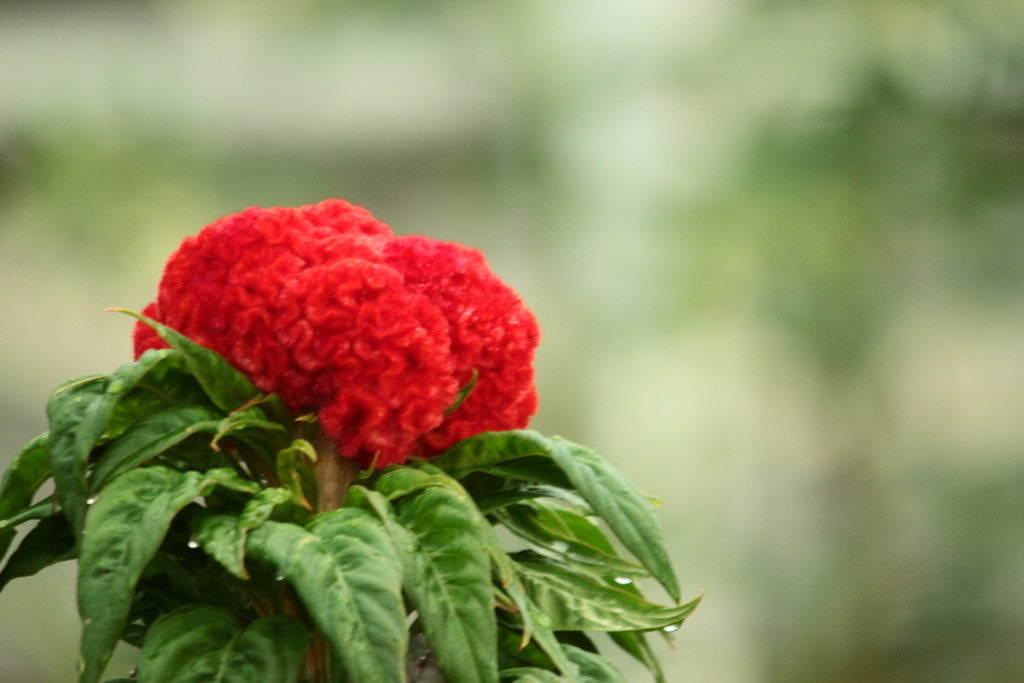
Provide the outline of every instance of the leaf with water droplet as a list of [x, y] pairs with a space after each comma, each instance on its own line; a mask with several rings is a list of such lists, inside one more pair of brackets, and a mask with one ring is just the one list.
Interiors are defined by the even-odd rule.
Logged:
[[[155, 367], [176, 357], [177, 353], [168, 349], [156, 350], [150, 349], [134, 362], [124, 364], [108, 377], [93, 376], [63, 384], [54, 391], [46, 405], [50, 426], [49, 450], [58, 496], [66, 516], [80, 543], [87, 509], [86, 500], [89, 496], [86, 472], [89, 455], [101, 439], [120, 401]], [[112, 387], [119, 388], [115, 393], [108, 390]]]
[[179, 472], [162, 467], [154, 466], [127, 472], [113, 481], [90, 509], [83, 535], [79, 562], [78, 593], [79, 612], [88, 623], [83, 624], [81, 650], [86, 666], [79, 683], [97, 683], [127, 622], [135, 587], [145, 567], [156, 554], [174, 517], [196, 497], [216, 485], [243, 492], [256, 493], [256, 483], [243, 480], [232, 470], [220, 469], [207, 472]]
[[700, 601], [700, 597], [683, 605], [666, 607], [648, 602], [627, 589], [602, 583], [554, 562], [529, 561], [517, 563], [518, 572], [529, 596], [550, 619], [554, 630], [583, 631], [624, 631], [658, 629], [670, 624], [677, 624], [692, 612]]

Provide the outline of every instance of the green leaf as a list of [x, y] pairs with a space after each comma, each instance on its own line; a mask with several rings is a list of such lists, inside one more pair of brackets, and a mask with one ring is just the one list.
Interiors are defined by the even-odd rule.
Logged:
[[404, 656], [409, 643], [401, 591], [402, 577], [398, 558], [381, 522], [366, 510], [345, 508], [314, 516], [305, 529], [291, 524], [269, 522], [250, 532], [246, 548], [249, 555], [274, 566], [293, 585], [311, 616], [333, 645], [351, 679], [365, 683], [404, 682]]
[[44, 519], [23, 538], [19, 546], [11, 556], [0, 575], [0, 592], [12, 579], [30, 576], [49, 566], [67, 560], [72, 559], [76, 556], [74, 536], [63, 515], [57, 515]]
[[533, 501], [526, 504], [515, 504], [495, 513], [496, 517], [511, 531], [525, 540], [546, 549], [565, 554], [574, 559], [592, 564], [603, 573], [615, 576], [648, 576], [647, 571], [642, 566], [619, 557], [610, 542], [599, 528], [584, 517], [564, 508], [540, 501]]
[[469, 396], [477, 384], [479, 376], [478, 370], [474, 367], [472, 370], [471, 378], [467, 385], [461, 388], [458, 393], [455, 402], [445, 410], [445, 415], [449, 415], [461, 406]]
[[513, 430], [502, 432], [487, 432], [463, 440], [455, 444], [440, 456], [431, 460], [432, 464], [448, 473], [456, 479], [460, 479], [472, 472], [481, 470], [505, 462], [532, 455], [549, 456], [550, 444], [547, 438], [531, 430]]
[[89, 377], [60, 386], [52, 395], [47, 405], [50, 428], [49, 453], [57, 490], [64, 512], [79, 541], [85, 518], [88, 494], [86, 475], [87, 461], [90, 453], [100, 440], [117, 405], [153, 367], [173, 356], [174, 351], [164, 350], [148, 350], [137, 361], [125, 364], [109, 376]]
[[106, 422], [103, 415], [96, 417], [97, 405], [106, 394], [104, 377], [100, 376], [74, 382], [58, 389], [51, 397], [47, 406], [50, 427], [49, 454], [58, 496], [72, 527], [78, 535], [84, 523], [88, 494], [86, 471], [88, 456], [104, 430]]
[[162, 616], [151, 626], [141, 653], [138, 672], [139, 680], [150, 683], [294, 683], [299, 676], [311, 635], [297, 619], [284, 614], [257, 620], [243, 630], [234, 616], [222, 608], [200, 605], [188, 605]]
[[446, 474], [431, 474], [420, 469], [402, 465], [388, 468], [379, 479], [376, 484], [376, 490], [392, 501], [427, 487], [436, 486], [447, 486], [450, 479]]
[[103, 433], [98, 441], [99, 444], [108, 442], [120, 436], [133, 424], [139, 419], [153, 413], [157, 412], [173, 405], [162, 397], [140, 386], [145, 380], [141, 380], [135, 388], [127, 392], [112, 412], [108, 420]]
[[[9, 520], [29, 507], [37, 491], [44, 482], [49, 479], [52, 473], [48, 449], [49, 431], [31, 440], [21, 451], [5, 472], [0, 482], [0, 520]], [[0, 561], [4, 557], [15, 535], [15, 529], [11, 528], [6, 531], [0, 531]]]
[[407, 549], [405, 586], [422, 619], [426, 635], [436, 650], [439, 662], [451, 683], [492, 683], [497, 680], [497, 640], [487, 541], [474, 517], [475, 509], [468, 497], [443, 486], [432, 486], [401, 500], [397, 507], [397, 516], [400, 523], [411, 532], [411, 542]]
[[[459, 442], [431, 463], [459, 479], [475, 471], [482, 471], [501, 476], [528, 480], [565, 488], [575, 488], [604, 520], [624, 544], [665, 588], [675, 601], [679, 601], [678, 583], [671, 565], [651, 503], [627, 478], [590, 450], [559, 438], [549, 439], [529, 429], [503, 432], [489, 432]], [[552, 464], [561, 470], [563, 482], [552, 471]]]
[[260, 393], [247, 377], [232, 366], [219, 354], [198, 344], [176, 331], [140, 314], [123, 309], [110, 309], [127, 313], [153, 328], [171, 347], [181, 353], [189, 370], [194, 375], [216, 406], [226, 412], [230, 412], [249, 403], [258, 397]]
[[520, 630], [510, 626], [504, 618], [504, 614], [497, 612], [498, 633], [498, 652], [499, 670], [521, 667], [534, 667], [553, 670], [553, 666], [550, 656], [549, 658], [533, 639], [526, 646], [522, 646], [522, 634]]
[[90, 491], [95, 494], [122, 472], [136, 468], [196, 433], [214, 433], [224, 414], [203, 406], [190, 405], [171, 407], [139, 419], [121, 436], [111, 443], [96, 466], [90, 479]]
[[24, 509], [20, 512], [7, 519], [0, 521], [0, 532], [11, 530], [23, 523], [27, 521], [41, 519], [52, 516], [61, 511], [60, 505], [54, 496], [50, 496]]
[[512, 561], [504, 550], [499, 539], [490, 523], [472, 502], [472, 498], [460, 483], [429, 463], [424, 462], [415, 466], [427, 475], [423, 479], [426, 485], [442, 486], [453, 492], [460, 500], [469, 501], [466, 509], [474, 525], [478, 527], [483, 534], [486, 546], [491, 559], [491, 568], [503, 588], [508, 586], [515, 580], [515, 569]]
[[521, 668], [507, 669], [499, 673], [501, 681], [509, 681], [512, 683], [564, 683], [567, 679], [562, 678], [551, 672], [541, 669], [525, 667]]
[[679, 588], [652, 505], [630, 480], [591, 450], [556, 437], [551, 439], [553, 460], [561, 467], [581, 495], [607, 523], [624, 544], [665, 588], [671, 597], [678, 603], [680, 598]]
[[230, 572], [244, 581], [250, 578], [244, 564], [246, 539], [249, 531], [262, 525], [268, 520], [276, 507], [292, 500], [291, 494], [283, 488], [270, 488], [259, 492], [248, 502], [240, 516], [228, 515], [212, 515], [198, 518], [198, 527], [195, 534], [195, 541], [201, 544], [205, 552], [214, 558]]
[[514, 577], [504, 588], [495, 587], [496, 599], [500, 605], [504, 602], [505, 608], [518, 614], [522, 628], [522, 635], [519, 649], [525, 647], [531, 640], [535, 626], [528, 604], [528, 598], [518, 577]]
[[216, 484], [238, 491], [254, 493], [260, 489], [255, 483], [242, 480], [233, 470], [221, 469], [205, 472], [177, 472], [160, 466], [127, 471], [98, 494], [89, 512], [82, 537], [79, 565], [78, 590], [79, 611], [83, 619], [81, 683], [94, 683], [98, 680], [125, 625], [133, 592], [143, 570], [156, 553], [174, 517], [195, 498]]
[[547, 456], [530, 455], [506, 461], [479, 470], [493, 475], [514, 480], [520, 480], [537, 484], [550, 486], [555, 489], [572, 489], [573, 485], [560, 467]]
[[262, 409], [254, 405], [234, 412], [222, 420], [218, 426], [216, 433], [211, 445], [216, 448], [219, 441], [228, 436], [242, 432], [260, 436], [266, 440], [268, 436], [276, 442], [281, 442], [287, 431], [285, 427], [277, 422], [268, 420]]
[[501, 489], [473, 497], [476, 505], [482, 514], [486, 515], [515, 503], [538, 498], [547, 495], [532, 488], [518, 488]]
[[570, 683], [577, 683], [578, 680], [575, 669], [567, 657], [561, 644], [557, 639], [552, 629], [552, 621], [528, 596], [524, 596], [524, 602], [533, 625], [533, 639]]
[[657, 683], [667, 683], [659, 661], [656, 655], [647, 640], [645, 632], [624, 631], [622, 632], [610, 632], [609, 636], [617, 645], [644, 665], [653, 675]]
[[665, 607], [648, 602], [629, 591], [596, 582], [587, 577], [562, 567], [531, 562], [518, 563], [519, 574], [529, 596], [551, 620], [553, 630], [586, 631], [608, 631], [651, 630], [679, 624], [696, 608], [700, 598], [683, 605]]
[[571, 645], [563, 645], [566, 653], [571, 661], [578, 666], [581, 683], [628, 683], [623, 675], [614, 667], [610, 661], [606, 658]]
[[[385, 490], [391, 489], [394, 495], [394, 484], [402, 481], [399, 495], [404, 495], [411, 491], [418, 490], [426, 486], [438, 486], [443, 487], [455, 494], [460, 501], [472, 501], [467, 491], [457, 481], [429, 463], [418, 463], [415, 470], [408, 468], [400, 468], [391, 472], [390, 481], [385, 482]], [[486, 547], [491, 559], [491, 568], [495, 578], [503, 588], [510, 588], [516, 580], [514, 564], [502, 547], [501, 543], [492, 526], [475, 505], [470, 502], [465, 508], [472, 524], [482, 532]], [[528, 642], [532, 629], [532, 623], [527, 613], [524, 619], [523, 645]], [[514, 600], [521, 596], [526, 597], [518, 583], [512, 592]], [[417, 472], [419, 476], [412, 476], [412, 472]], [[378, 481], [378, 491], [382, 487]]]
[[359, 486], [351, 487], [345, 504], [373, 511], [383, 523], [400, 558], [404, 573], [404, 589], [419, 613], [427, 635], [449, 680], [453, 683], [494, 682], [497, 677], [497, 637], [487, 544], [475, 519], [471, 500], [436, 482], [415, 495], [405, 497], [399, 502], [397, 515], [385, 495]]
[[[149, 401], [140, 395], [146, 392], [166, 405], [204, 405], [216, 407], [199, 382], [190, 372], [183, 356], [177, 351], [174, 356], [169, 358], [166, 362], [155, 367], [137, 386], [136, 392], [140, 394], [138, 401], [140, 406]], [[133, 399], [130, 394], [125, 401]]]
[[311, 443], [304, 439], [297, 439], [287, 448], [277, 453], [276, 472], [281, 486], [289, 491], [298, 503], [310, 510], [314, 509], [307, 497], [303, 487], [304, 481], [310, 481], [312, 475], [304, 461], [304, 457], [316, 462], [317, 456], [315, 449]]

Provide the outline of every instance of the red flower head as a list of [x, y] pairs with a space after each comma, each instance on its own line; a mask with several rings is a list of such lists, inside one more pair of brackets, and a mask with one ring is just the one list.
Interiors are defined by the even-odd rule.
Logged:
[[[421, 237], [393, 237], [390, 229], [365, 210], [338, 199], [299, 208], [250, 209], [218, 220], [184, 242], [167, 262], [156, 301], [142, 312], [218, 352], [247, 375], [261, 390], [278, 393], [294, 412], [316, 410], [323, 429], [334, 438], [342, 455], [381, 467], [402, 462], [411, 454], [435, 455], [461, 439], [484, 431], [524, 428], [537, 407], [531, 362], [540, 334], [535, 320], [516, 293], [495, 276], [478, 250]], [[149, 327], [139, 322], [134, 333], [136, 357], [148, 349], [166, 346]], [[466, 402], [446, 416], [460, 389], [470, 382], [475, 368], [479, 380]]]

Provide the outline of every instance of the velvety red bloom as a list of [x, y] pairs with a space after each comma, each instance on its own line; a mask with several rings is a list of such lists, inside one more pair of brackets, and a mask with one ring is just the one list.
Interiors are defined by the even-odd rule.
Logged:
[[[223, 355], [264, 391], [279, 393], [293, 411], [316, 410], [323, 429], [337, 441], [340, 453], [366, 464], [375, 458], [379, 467], [402, 462], [410, 454], [434, 455], [460, 439], [484, 431], [525, 427], [536, 408], [531, 356], [540, 338], [536, 322], [517, 295], [492, 273], [480, 253], [467, 247], [416, 237], [393, 237], [389, 228], [362, 209], [337, 199], [312, 206], [268, 209], [252, 208], [219, 220], [184, 242], [168, 261], [156, 301], [142, 312]], [[136, 355], [165, 344], [149, 327], [138, 323], [134, 333]], [[444, 414], [476, 368], [479, 382], [466, 401], [448, 416]]]
[[462, 439], [483, 432], [525, 427], [538, 406], [532, 364], [535, 347], [539, 344], [539, 328], [533, 315], [523, 304], [519, 296], [493, 273], [480, 251], [454, 243], [446, 243], [419, 236], [391, 238], [385, 245], [386, 262], [404, 275], [406, 287], [424, 294], [442, 313], [450, 324], [451, 352], [455, 362], [454, 372], [460, 386], [467, 386], [475, 368], [479, 374], [477, 384], [465, 402], [440, 425], [422, 437], [424, 455], [437, 454]]

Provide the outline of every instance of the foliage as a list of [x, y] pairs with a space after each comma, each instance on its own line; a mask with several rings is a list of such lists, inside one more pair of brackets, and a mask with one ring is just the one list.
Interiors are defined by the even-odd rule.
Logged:
[[[529, 431], [491, 432], [463, 440], [437, 458], [357, 473], [341, 509], [323, 510], [313, 469], [317, 459], [340, 456], [316, 451], [320, 427], [306, 415], [295, 420], [275, 395], [264, 395], [221, 357], [160, 325], [171, 349], [151, 350], [107, 376], [88, 376], [60, 385], [49, 401], [50, 431], [25, 446], [0, 483], [0, 560], [21, 524], [39, 519], [0, 571], [0, 586], [66, 559], [79, 559], [78, 600], [83, 626], [79, 683], [98, 683], [119, 639], [142, 648], [137, 678], [145, 683], [200, 681], [260, 681], [325, 683], [447, 680], [453, 683], [542, 682], [608, 683], [625, 680], [597, 651], [585, 632], [602, 631], [664, 681], [645, 635], [652, 630], [675, 631], [700, 600], [680, 604], [678, 587], [648, 498], [595, 453], [575, 444]], [[647, 576], [661, 583], [677, 604], [662, 606], [646, 601], [633, 581]], [[510, 553], [501, 546], [496, 525], [523, 540], [530, 548]], [[38, 490], [52, 476], [57, 492], [34, 503]], [[617, 541], [636, 557], [620, 554]]]

